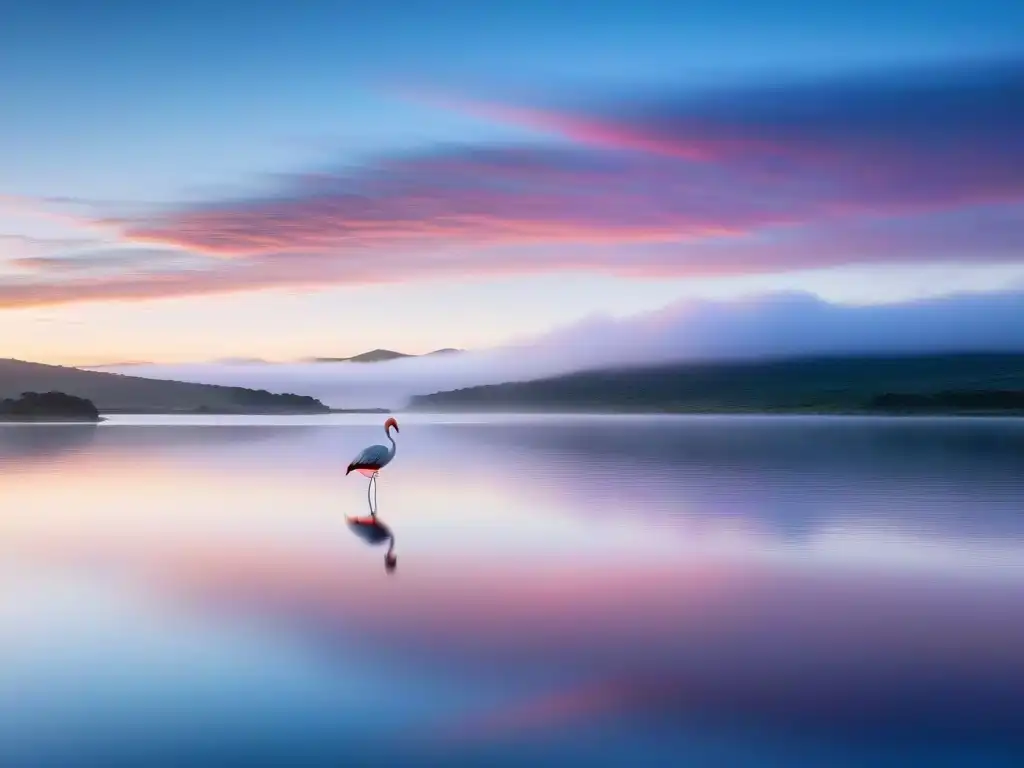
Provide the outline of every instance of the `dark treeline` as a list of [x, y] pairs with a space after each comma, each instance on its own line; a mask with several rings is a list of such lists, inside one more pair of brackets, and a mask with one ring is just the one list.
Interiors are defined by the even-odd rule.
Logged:
[[49, 418], [89, 421], [99, 421], [99, 411], [90, 400], [55, 391], [42, 393], [26, 392], [16, 399], [8, 398], [0, 402], [0, 417], [32, 419]]
[[959, 354], [941, 355], [806, 358], [802, 359], [695, 363], [691, 362], [629, 369], [587, 371], [547, 379], [467, 388], [413, 398], [410, 407], [417, 410], [592, 412], [791, 412], [856, 413], [900, 410], [967, 411], [1020, 409], [1024, 384], [1024, 354]]
[[225, 387], [224, 389], [232, 401], [240, 407], [292, 409], [313, 412], [326, 412], [330, 409], [316, 398], [290, 393], [283, 393], [279, 394], [260, 389], [251, 389], [239, 387]]
[[989, 411], [1024, 410], [1024, 390], [957, 390], [932, 393], [885, 393], [874, 398], [870, 403], [871, 408], [886, 410], [982, 410]]

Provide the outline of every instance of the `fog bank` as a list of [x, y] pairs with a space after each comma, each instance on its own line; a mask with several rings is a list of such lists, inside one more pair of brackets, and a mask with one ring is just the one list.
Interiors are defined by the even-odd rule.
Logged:
[[413, 395], [485, 384], [534, 379], [583, 369], [692, 360], [729, 360], [831, 354], [915, 353], [989, 351], [1024, 352], [1024, 291], [966, 294], [898, 304], [867, 306], [834, 305], [803, 293], [780, 293], [729, 301], [683, 301], [650, 313], [623, 318], [593, 317], [537, 338], [494, 349], [365, 364], [345, 363], [209, 363], [166, 365], [137, 365], [105, 369], [131, 375], [250, 387], [312, 395], [335, 407], [400, 407]]

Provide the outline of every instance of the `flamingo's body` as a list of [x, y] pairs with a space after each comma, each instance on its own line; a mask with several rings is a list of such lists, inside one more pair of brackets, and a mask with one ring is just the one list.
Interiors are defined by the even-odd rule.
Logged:
[[387, 419], [384, 425], [386, 435], [391, 444], [391, 448], [379, 444], [370, 446], [362, 450], [349, 464], [346, 471], [346, 476], [355, 471], [369, 478], [368, 492], [368, 504], [370, 508], [371, 515], [376, 516], [375, 492], [373, 503], [369, 500], [371, 488], [375, 491], [376, 477], [379, 471], [393, 460], [396, 453], [397, 446], [390, 434], [390, 429], [394, 428], [396, 432], [400, 432], [396, 419], [392, 417]]
[[371, 477], [390, 462], [394, 455], [393, 450], [380, 444], [367, 447], [356, 456], [347, 468], [346, 475], [353, 471], [358, 472], [366, 477]]

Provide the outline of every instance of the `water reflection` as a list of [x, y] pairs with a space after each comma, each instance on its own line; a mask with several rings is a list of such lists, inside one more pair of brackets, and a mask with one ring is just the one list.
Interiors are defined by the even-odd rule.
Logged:
[[392, 574], [397, 566], [397, 555], [394, 551], [395, 545], [395, 536], [391, 529], [374, 513], [363, 517], [347, 517], [346, 521], [350, 530], [360, 538], [371, 545], [378, 545], [387, 542], [389, 546], [384, 556], [385, 571]]
[[[80, 449], [43, 452], [0, 438], [9, 471], [0, 475], [6, 508], [0, 520], [0, 754], [14, 765], [145, 764], [173, 743], [175, 764], [273, 763], [386, 765], [643, 764], [766, 765], [1019, 764], [1024, 748], [1018, 713], [1024, 710], [1024, 478], [1019, 427], [996, 422], [862, 424], [630, 419], [465, 425], [403, 422], [403, 460], [389, 470], [384, 519], [337, 514], [366, 504], [361, 484], [344, 482], [344, 457], [380, 434], [378, 422], [297, 427], [99, 427]], [[367, 543], [394, 555], [395, 529], [403, 531], [403, 579], [387, 580], [365, 561]]]
[[807, 538], [829, 523], [868, 523], [876, 529], [905, 529], [955, 537], [1024, 537], [1024, 516], [1020, 515], [1024, 464], [1024, 420], [946, 419], [836, 419], [785, 417], [700, 417], [682, 420], [661, 417], [636, 419], [627, 425], [604, 420], [504, 424], [490, 429], [458, 424], [445, 429], [450, 452], [486, 454], [486, 466], [503, 465], [494, 480], [520, 488], [527, 473], [532, 487], [565, 500], [564, 510], [592, 515], [617, 514], [624, 506], [662, 526], [683, 518], [713, 521], [744, 519], [791, 539]]
[[51, 460], [63, 454], [83, 454], [94, 445], [99, 425], [92, 424], [57, 425], [17, 424], [0, 424], [0, 471], [10, 471], [29, 464], [34, 464]]

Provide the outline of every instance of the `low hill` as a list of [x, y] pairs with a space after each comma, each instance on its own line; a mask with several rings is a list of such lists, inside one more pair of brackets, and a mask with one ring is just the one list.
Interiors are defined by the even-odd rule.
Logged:
[[340, 363], [344, 362], [357, 363], [365, 363], [380, 362], [409, 357], [413, 356], [407, 354], [385, 349], [377, 349], [350, 357], [318, 357], [310, 359], [310, 362], [323, 363]]
[[759, 361], [674, 364], [630, 369], [591, 371], [534, 381], [475, 387], [414, 397], [409, 409], [425, 411], [588, 412], [1010, 412], [1020, 411], [1024, 386], [1024, 354], [949, 354], [894, 357], [841, 357]]
[[456, 348], [442, 348], [425, 354], [424, 356], [448, 355], [455, 354], [461, 354], [464, 350]]
[[92, 402], [86, 399], [69, 395], [62, 392], [53, 391], [44, 393], [26, 392], [18, 399], [11, 398], [0, 400], [0, 421], [59, 421], [96, 422], [101, 420], [98, 410]]
[[461, 353], [463, 350], [452, 348], [444, 348], [420, 355], [408, 354], [385, 349], [376, 349], [350, 357], [318, 357], [309, 359], [308, 362], [325, 363], [373, 363], [405, 358], [455, 354]]
[[0, 358], [0, 399], [20, 397], [24, 392], [46, 392], [57, 391], [89, 400], [102, 412], [145, 413], [203, 412], [210, 413], [326, 413], [329, 408], [314, 398], [292, 394], [276, 394], [261, 390], [152, 379]]

